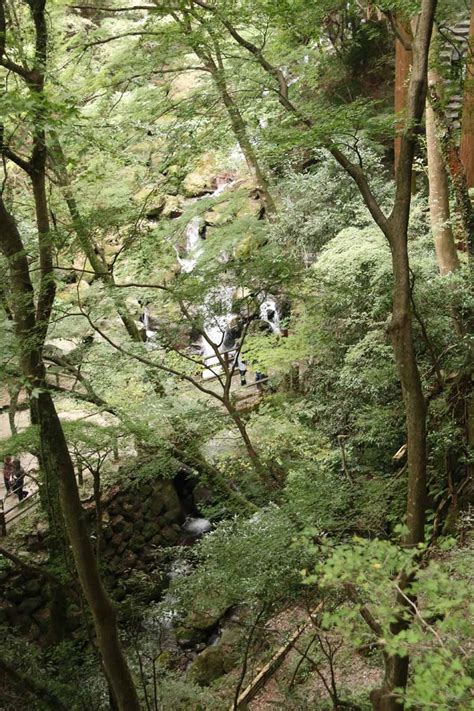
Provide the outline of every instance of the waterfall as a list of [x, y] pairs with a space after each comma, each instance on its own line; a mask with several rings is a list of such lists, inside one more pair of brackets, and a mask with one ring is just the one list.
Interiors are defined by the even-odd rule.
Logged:
[[[215, 291], [209, 292], [205, 300], [204, 308], [208, 313], [204, 321], [204, 327], [205, 333], [210, 342], [203, 337], [201, 339], [201, 352], [206, 368], [203, 373], [203, 378], [208, 379], [214, 377], [216, 373], [223, 372], [215, 352], [213, 345], [217, 347], [220, 353], [228, 349], [224, 344], [224, 340], [229, 328], [231, 322], [235, 319], [235, 315], [231, 312], [232, 304], [233, 288], [225, 286], [221, 286]], [[220, 307], [218, 310], [225, 313], [225, 315], [217, 316], [213, 315], [216, 305]]]
[[181, 267], [181, 271], [184, 273], [188, 273], [192, 272], [203, 250], [199, 245], [201, 237], [199, 233], [200, 223], [200, 219], [197, 215], [188, 223], [186, 230], [186, 258], [181, 258], [177, 252], [177, 259]]
[[[222, 369], [215, 349], [220, 353], [232, 350], [235, 345], [235, 340], [231, 335], [232, 325], [237, 317], [232, 311], [232, 302], [235, 288], [223, 285], [216, 289], [209, 291], [206, 296], [202, 308], [204, 315], [204, 329], [205, 337], [201, 335], [200, 344], [200, 353], [204, 364], [203, 379], [210, 379], [222, 373]], [[186, 230], [186, 252], [185, 257], [180, 257], [176, 247], [177, 259], [183, 273], [192, 273], [203, 251], [200, 234], [201, 218], [196, 215], [188, 224]], [[276, 302], [272, 296], [266, 294], [259, 310], [259, 318], [269, 325], [273, 333], [281, 336], [280, 317]], [[220, 183], [210, 197], [218, 196], [234, 183], [233, 181]], [[246, 367], [239, 353], [237, 368], [245, 372]], [[220, 258], [223, 262], [227, 261], [229, 255], [223, 252]]]
[[281, 335], [280, 321], [280, 317], [277, 306], [275, 300], [271, 296], [267, 296], [266, 300], [261, 304], [260, 309], [260, 319], [265, 322], [268, 323], [274, 334]]
[[153, 341], [156, 335], [156, 330], [154, 330], [152, 324], [150, 316], [150, 312], [149, 307], [145, 305], [143, 309], [143, 314], [142, 318], [146, 336], [147, 341]]

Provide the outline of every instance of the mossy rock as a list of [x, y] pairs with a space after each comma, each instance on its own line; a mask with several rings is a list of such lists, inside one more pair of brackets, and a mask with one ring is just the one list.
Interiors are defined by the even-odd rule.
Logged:
[[197, 656], [191, 664], [189, 673], [192, 680], [203, 686], [208, 686], [215, 680], [232, 670], [237, 663], [239, 658], [238, 651], [238, 643], [240, 639], [240, 632], [234, 628], [224, 630], [220, 639], [216, 644], [208, 647], [199, 654]]
[[122, 535], [124, 539], [128, 541], [132, 536], [134, 531], [133, 524], [130, 522], [126, 522], [123, 528]]
[[161, 529], [161, 538], [169, 545], [176, 544], [180, 536], [180, 533], [176, 531], [175, 527], [167, 526]]
[[213, 192], [216, 186], [215, 175], [203, 166], [201, 170], [196, 170], [188, 173], [183, 181], [181, 188], [185, 196], [189, 198], [202, 196]]
[[241, 630], [236, 627], [231, 627], [224, 630], [220, 639], [217, 645], [221, 653], [223, 661], [223, 665], [225, 673], [229, 672], [235, 667], [239, 660], [239, 646], [242, 635]]
[[217, 646], [207, 648], [202, 652], [196, 656], [191, 665], [189, 671], [189, 676], [192, 681], [202, 686], [209, 686], [212, 682], [225, 674], [223, 661], [221, 653]]
[[144, 525], [142, 533], [145, 541], [149, 541], [156, 535], [160, 534], [160, 527], [158, 523], [149, 521]]
[[123, 541], [122, 535], [119, 533], [117, 533], [112, 537], [111, 542], [112, 546], [117, 550], [122, 545]]
[[174, 219], [181, 216], [183, 214], [184, 206], [184, 198], [179, 195], [165, 195], [165, 202], [163, 208], [161, 212], [162, 217], [170, 219]]
[[120, 533], [124, 530], [126, 523], [124, 518], [121, 514], [116, 516], [111, 520], [111, 526], [114, 532], [116, 533]]
[[182, 647], [186, 648], [193, 647], [198, 644], [202, 643], [206, 638], [206, 633], [202, 630], [185, 626], [180, 626], [175, 629], [175, 635], [177, 643]]

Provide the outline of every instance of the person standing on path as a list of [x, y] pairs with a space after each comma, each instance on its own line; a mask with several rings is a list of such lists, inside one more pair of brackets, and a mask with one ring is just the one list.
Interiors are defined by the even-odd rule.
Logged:
[[10, 455], [6, 455], [4, 460], [3, 469], [3, 474], [5, 487], [7, 496], [12, 491], [14, 476], [14, 470], [13, 459]]
[[25, 473], [24, 469], [21, 465], [20, 460], [15, 459], [13, 463], [13, 491], [18, 497], [20, 502], [28, 496], [28, 492], [23, 489]]

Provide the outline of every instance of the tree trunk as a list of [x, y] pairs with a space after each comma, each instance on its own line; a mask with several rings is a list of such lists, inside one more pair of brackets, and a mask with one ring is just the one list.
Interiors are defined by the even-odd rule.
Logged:
[[[438, 143], [437, 130], [434, 112], [428, 99], [426, 105], [426, 131], [429, 189], [429, 201], [431, 225], [438, 265], [441, 276], [455, 271], [459, 268], [459, 260], [450, 221], [449, 192], [447, 175], [441, 151]], [[433, 69], [428, 72], [428, 83], [441, 87], [441, 80], [436, 71]]]
[[448, 120], [443, 109], [437, 85], [430, 84], [429, 91], [429, 98], [436, 120], [439, 145], [448, 171], [452, 181], [457, 205], [465, 238], [465, 248], [470, 258], [474, 253], [474, 212], [469, 195], [468, 185], [466, 175], [451, 125]]
[[221, 73], [213, 75], [222, 100], [227, 110], [229, 117], [235, 136], [244, 155], [250, 170], [254, 173], [258, 187], [262, 194], [264, 204], [269, 214], [274, 213], [276, 209], [273, 199], [269, 191], [268, 182], [259, 164], [256, 154], [248, 137], [245, 123], [238, 107], [228, 90], [224, 77]]
[[9, 398], [8, 415], [10, 430], [12, 436], [17, 434], [17, 429], [15, 421], [15, 417], [17, 412], [19, 395], [20, 395], [21, 387], [16, 384], [12, 384], [8, 386]]
[[408, 256], [406, 242], [406, 232], [403, 240], [403, 228], [395, 221], [393, 226], [394, 232], [391, 240], [392, 260], [394, 280], [392, 323], [390, 327], [393, 347], [401, 384], [406, 416], [408, 463], [409, 476], [408, 481], [407, 520], [408, 533], [405, 540], [408, 545], [415, 545], [424, 540], [424, 530], [426, 499], [426, 405], [417, 363], [413, 337], [410, 293], [411, 289]]
[[267, 179], [263, 171], [260, 166], [258, 159], [250, 140], [247, 131], [247, 127], [237, 104], [234, 100], [229, 90], [226, 79], [225, 70], [220, 51], [220, 47], [217, 39], [213, 37], [214, 46], [216, 55], [217, 64], [211, 57], [201, 53], [201, 57], [205, 62], [210, 72], [222, 101], [226, 107], [234, 134], [249, 167], [254, 174], [267, 211], [270, 215], [276, 212], [275, 204], [270, 193]]
[[[406, 49], [398, 37], [395, 41], [395, 78], [394, 101], [394, 110], [397, 116], [401, 116], [406, 107], [406, 100], [409, 76], [412, 59], [412, 52]], [[401, 118], [397, 123], [395, 129], [396, 133], [394, 141], [394, 169], [396, 174], [399, 158], [402, 138], [401, 133], [405, 122]]]
[[40, 428], [40, 458], [49, 482], [58, 482], [61, 508], [79, 578], [84, 594], [92, 613], [99, 647], [108, 676], [114, 690], [121, 711], [139, 711], [139, 703], [131, 675], [119, 640], [114, 608], [102, 584], [83, 515], [73, 467], [62, 428], [51, 397], [46, 388], [43, 363], [41, 357], [42, 341], [38, 339], [38, 333], [42, 334], [48, 325], [42, 322], [38, 329], [36, 322], [33, 289], [29, 272], [27, 256], [14, 219], [6, 209], [0, 196], [0, 247], [9, 264], [16, 332], [20, 348], [20, 358], [22, 369], [30, 390], [36, 389], [33, 412]]
[[460, 153], [466, 176], [468, 188], [474, 187], [474, 0], [471, 0], [471, 10], [469, 34], [468, 47], [468, 53], [466, 65], [466, 74], [464, 88], [461, 138]]
[[81, 586], [93, 617], [98, 647], [101, 653], [108, 678], [112, 686], [120, 711], [141, 711], [134, 683], [119, 639], [115, 611], [108, 595], [103, 586], [85, 522], [72, 463], [59, 419], [49, 392], [40, 392], [38, 399], [42, 456], [46, 465], [59, 473], [60, 495], [62, 510]]

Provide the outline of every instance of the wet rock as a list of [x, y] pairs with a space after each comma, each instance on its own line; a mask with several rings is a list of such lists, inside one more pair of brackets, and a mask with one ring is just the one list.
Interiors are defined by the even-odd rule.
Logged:
[[195, 648], [204, 642], [207, 636], [205, 632], [201, 630], [184, 626], [180, 626], [175, 629], [175, 635], [178, 645], [184, 648]]
[[150, 543], [155, 546], [161, 546], [167, 543], [165, 541], [163, 538], [160, 534], [156, 534], [150, 541]]

